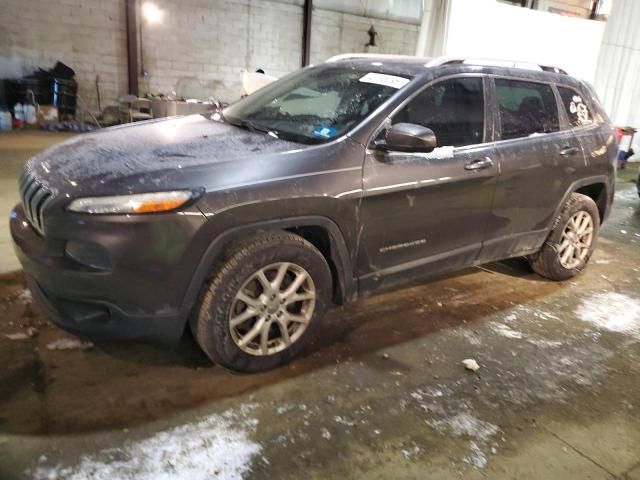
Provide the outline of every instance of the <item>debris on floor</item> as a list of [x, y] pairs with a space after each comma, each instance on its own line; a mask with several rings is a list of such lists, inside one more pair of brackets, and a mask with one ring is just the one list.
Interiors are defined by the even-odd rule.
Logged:
[[5, 337], [9, 339], [10, 340], [23, 340], [28, 339], [31, 337], [26, 333], [25, 333], [19, 332], [21, 333], [5, 334]]
[[76, 339], [60, 339], [47, 344], [47, 350], [85, 350], [90, 349], [94, 346], [92, 342], [84, 341]]
[[82, 122], [75, 120], [68, 120], [62, 122], [46, 124], [41, 126], [42, 129], [47, 131], [68, 132], [75, 132], [82, 133], [96, 131], [96, 127], [90, 123]]
[[31, 291], [27, 289], [24, 289], [18, 294], [17, 299], [19, 303], [26, 304], [30, 303], [33, 301]]
[[480, 369], [480, 367], [476, 360], [472, 359], [466, 359], [462, 361], [462, 362], [466, 369], [475, 372]]
[[36, 337], [39, 333], [38, 329], [34, 327], [28, 327], [24, 332], [20, 332], [8, 334], [3, 335], [10, 340], [23, 340], [31, 338]]

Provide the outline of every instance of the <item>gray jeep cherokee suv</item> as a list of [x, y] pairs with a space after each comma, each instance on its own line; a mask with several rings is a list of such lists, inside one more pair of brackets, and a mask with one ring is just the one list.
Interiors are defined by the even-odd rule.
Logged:
[[198, 343], [213, 361], [238, 371], [260, 371], [287, 362], [314, 338], [327, 308], [402, 282], [511, 257], [527, 256], [537, 274], [555, 280], [570, 279], [584, 268], [594, 249], [600, 225], [609, 212], [614, 190], [616, 147], [614, 131], [591, 87], [553, 68], [527, 69], [481, 65], [459, 60], [353, 56], [298, 70], [211, 116], [172, 118], [119, 127], [75, 137], [30, 159], [19, 182], [22, 201], [11, 214], [10, 225], [15, 247], [35, 297], [54, 322], [73, 332], [94, 339], [140, 339], [170, 343], [180, 337], [188, 322]]

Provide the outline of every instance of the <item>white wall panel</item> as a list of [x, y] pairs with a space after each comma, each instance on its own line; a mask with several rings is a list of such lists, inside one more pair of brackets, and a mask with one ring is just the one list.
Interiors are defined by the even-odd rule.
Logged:
[[604, 31], [605, 22], [563, 16], [499, 3], [494, 0], [452, 0], [452, 5], [445, 50], [446, 55], [481, 58], [521, 60], [558, 66], [566, 70], [573, 75], [591, 82], [594, 80], [598, 55]]
[[594, 84], [610, 116], [616, 124], [640, 127], [640, 0], [616, 0], [613, 4], [611, 13], [608, 20], [601, 50]]

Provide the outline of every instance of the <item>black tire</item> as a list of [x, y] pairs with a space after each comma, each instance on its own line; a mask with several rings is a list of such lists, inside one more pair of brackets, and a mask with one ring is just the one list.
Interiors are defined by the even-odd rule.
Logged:
[[[298, 235], [283, 231], [271, 231], [260, 233], [232, 247], [205, 287], [200, 304], [190, 322], [193, 334], [198, 344], [212, 361], [232, 370], [240, 372], [256, 372], [268, 370], [287, 363], [314, 339], [322, 319], [331, 301], [332, 283], [331, 271], [322, 253], [310, 243]], [[237, 301], [236, 295], [247, 281], [258, 271], [263, 268], [279, 262], [287, 262], [303, 268], [311, 278], [315, 289], [315, 304], [310, 320], [299, 338], [284, 350], [271, 354], [260, 355], [248, 353], [241, 349], [234, 339], [229, 322], [232, 308]]]
[[[573, 193], [554, 222], [553, 228], [542, 248], [536, 253], [528, 257], [529, 262], [533, 270], [538, 274], [546, 278], [556, 281], [562, 281], [573, 277], [580, 273], [586, 266], [595, 248], [600, 225], [600, 215], [596, 204], [590, 197], [577, 193]], [[569, 220], [580, 212], [586, 212], [591, 218], [593, 226], [593, 234], [590, 246], [586, 255], [580, 263], [572, 268], [567, 268], [562, 264], [559, 250], [562, 237]]]

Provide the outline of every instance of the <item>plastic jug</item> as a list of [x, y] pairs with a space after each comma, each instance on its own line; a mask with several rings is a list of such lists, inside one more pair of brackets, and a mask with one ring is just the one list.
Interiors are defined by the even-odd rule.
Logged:
[[23, 106], [24, 116], [24, 117], [26, 124], [30, 125], [34, 125], [37, 123], [37, 119], [36, 108], [34, 105], [30, 104], [26, 104]]
[[22, 128], [24, 121], [25, 117], [24, 116], [24, 110], [23, 106], [19, 101], [14, 107], [14, 122], [13, 126], [16, 128]]
[[12, 117], [10, 112], [6, 110], [3, 109], [0, 113], [0, 130], [7, 131], [13, 130], [12, 129]]

